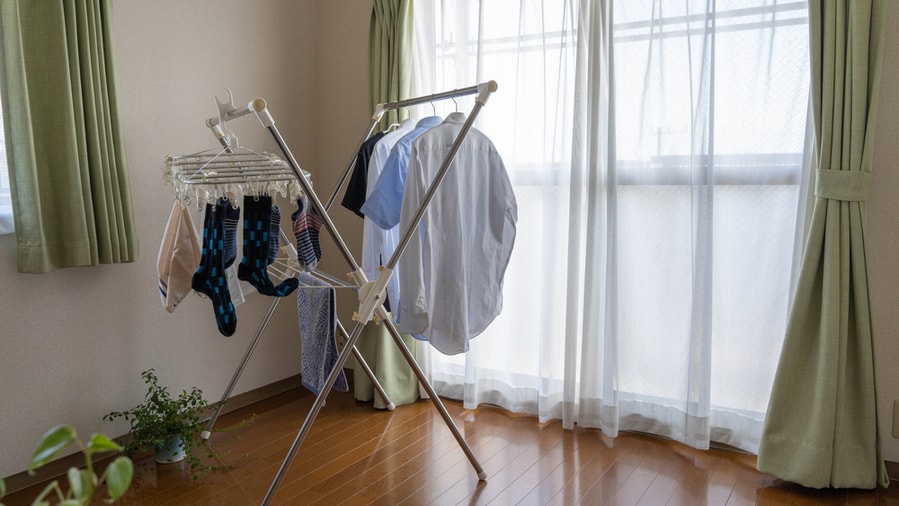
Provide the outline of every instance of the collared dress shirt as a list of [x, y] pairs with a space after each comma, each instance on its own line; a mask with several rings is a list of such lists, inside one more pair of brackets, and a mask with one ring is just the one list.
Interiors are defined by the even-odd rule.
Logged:
[[[399, 262], [402, 318], [398, 324], [400, 332], [423, 335], [440, 352], [450, 355], [467, 352], [470, 340], [483, 332], [501, 311], [503, 279], [516, 237], [517, 205], [511, 183], [502, 160], [493, 143], [481, 132], [472, 127], [466, 136], [420, 222], [419, 231], [410, 242]], [[424, 196], [462, 127], [466, 116], [461, 113], [451, 113], [442, 124], [427, 131], [416, 140], [411, 151], [400, 217], [400, 231], [409, 226]]]
[[[389, 260], [395, 250], [398, 240], [398, 228], [394, 227], [388, 230], [384, 230], [379, 227], [369, 218], [365, 216], [363, 224], [363, 239], [362, 244], [361, 267], [370, 281], [378, 276], [378, 267]], [[368, 169], [366, 191], [366, 202], [374, 188], [392, 149], [399, 140], [415, 128], [416, 121], [412, 119], [406, 119], [396, 129], [384, 135], [375, 145], [368, 164]], [[398, 277], [394, 275], [388, 283], [386, 288], [388, 301], [398, 301], [399, 291]], [[387, 304], [386, 310], [391, 311], [394, 309]]]
[[438, 115], [420, 119], [414, 129], [398, 140], [392, 149], [385, 163], [377, 182], [361, 208], [362, 213], [369, 218], [383, 230], [389, 230], [399, 223], [400, 214], [410, 154], [413, 142], [429, 129], [441, 124], [441, 119]]

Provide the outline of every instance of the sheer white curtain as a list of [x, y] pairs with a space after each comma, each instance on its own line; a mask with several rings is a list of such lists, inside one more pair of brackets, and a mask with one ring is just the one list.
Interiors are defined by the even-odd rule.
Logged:
[[806, 2], [740, 1], [576, 1], [452, 1], [416, 3], [417, 76], [414, 94], [430, 93], [492, 79], [500, 85], [476, 125], [494, 140], [510, 171], [519, 205], [518, 239], [505, 282], [503, 313], [485, 333], [473, 340], [469, 354], [447, 357], [426, 348], [421, 359], [441, 394], [463, 399], [467, 407], [487, 403], [602, 430], [613, 436], [620, 430], [639, 430], [667, 436], [701, 448], [716, 440], [755, 452], [783, 335], [788, 305], [806, 118], [808, 82]]

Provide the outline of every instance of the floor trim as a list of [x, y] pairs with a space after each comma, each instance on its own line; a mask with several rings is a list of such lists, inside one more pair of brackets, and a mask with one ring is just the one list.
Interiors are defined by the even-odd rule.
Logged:
[[[12, 494], [37, 484], [60, 477], [64, 476], [70, 467], [79, 467], [83, 465], [83, 457], [81, 453], [76, 453], [50, 462], [33, 475], [24, 471], [5, 478], [6, 494]], [[284, 379], [243, 393], [230, 398], [222, 410], [222, 415], [302, 386], [300, 375], [295, 375]], [[890, 481], [899, 481], [899, 462], [884, 461]], [[96, 458], [96, 462], [101, 462], [111, 458], [111, 456]], [[347, 378], [353, 378], [352, 370], [346, 370]], [[128, 435], [122, 435], [115, 440], [121, 440]]]
[[[84, 456], [79, 452], [62, 457], [47, 464], [32, 475], [25, 471], [4, 478], [7, 495], [15, 493], [37, 484], [64, 476], [70, 467], [84, 467]], [[301, 378], [298, 374], [231, 397], [225, 405], [221, 413], [224, 414], [302, 386]], [[112, 458], [108, 455], [95, 457], [95, 462], [101, 462]], [[114, 438], [119, 441], [125, 438], [127, 434]], [[207, 416], [213, 415], [211, 409]]]
[[890, 481], [899, 481], [899, 463], [890, 461], [885, 461], [887, 473]]

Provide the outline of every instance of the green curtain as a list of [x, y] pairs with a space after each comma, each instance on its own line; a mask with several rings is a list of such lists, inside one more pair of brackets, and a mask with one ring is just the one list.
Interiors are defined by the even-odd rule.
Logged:
[[[412, 31], [413, 21], [411, 0], [373, 0], [370, 30], [370, 71], [369, 88], [372, 111], [377, 104], [409, 98], [412, 69]], [[419, 398], [418, 380], [398, 349], [383, 324], [368, 322], [357, 344], [359, 351], [392, 401], [397, 406], [413, 402]], [[375, 408], [386, 408], [387, 404], [375, 392], [372, 384], [359, 366], [354, 371], [354, 397], [361, 401], [374, 401]], [[380, 129], [385, 129], [391, 124], [407, 118], [409, 112], [393, 110], [383, 116]], [[406, 333], [401, 336], [407, 348], [414, 352], [416, 340]]]
[[[377, 104], [392, 102], [410, 97], [412, 69], [412, 41], [413, 27], [412, 0], [374, 0], [373, 4], [370, 28], [370, 41], [369, 86], [371, 111]], [[404, 109], [388, 111], [381, 120], [381, 129], [386, 129], [391, 123], [398, 123], [408, 117], [408, 112]]]
[[114, 85], [111, 22], [111, 0], [67, 0], [59, 1], [1, 0], [0, 5], [0, 70], [2, 82], [4, 121], [18, 250], [18, 271], [40, 273], [66, 267], [136, 261], [138, 246]]
[[869, 488], [888, 485], [878, 431], [873, 349], [865, 252], [865, 205], [871, 173], [872, 150], [879, 82], [884, 12], [884, 0], [810, 1], [812, 92], [817, 162], [815, 200], [798, 283], [762, 435], [757, 464], [758, 470], [808, 487]]

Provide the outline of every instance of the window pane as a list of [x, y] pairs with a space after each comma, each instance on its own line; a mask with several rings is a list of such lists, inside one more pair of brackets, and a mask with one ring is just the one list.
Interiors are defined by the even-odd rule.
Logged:
[[[9, 234], [14, 233], [13, 212], [12, 207], [9, 178], [7, 163], [6, 148], [6, 141], [3, 129], [4, 125], [0, 120], [0, 234]], [[0, 118], [2, 118], [2, 105], [0, 105]]]

